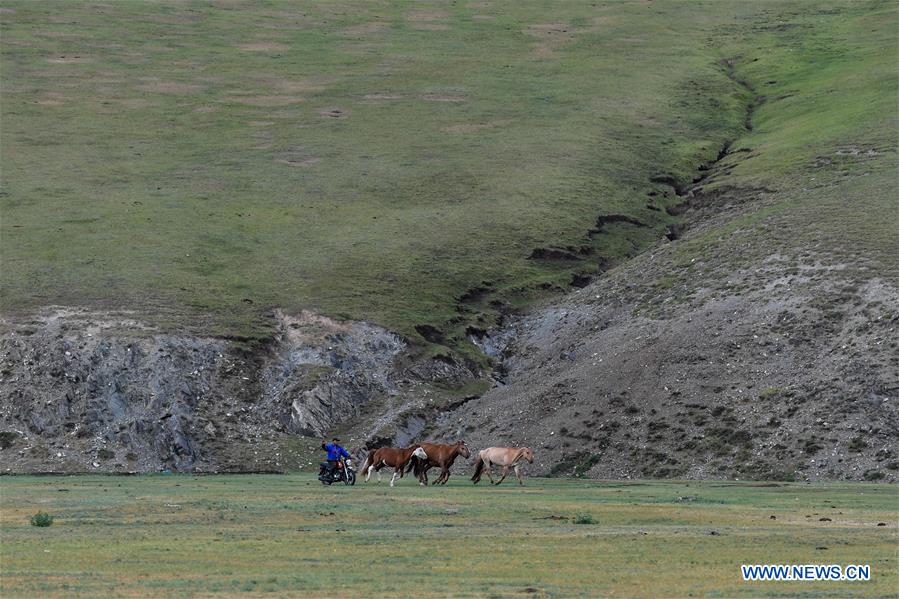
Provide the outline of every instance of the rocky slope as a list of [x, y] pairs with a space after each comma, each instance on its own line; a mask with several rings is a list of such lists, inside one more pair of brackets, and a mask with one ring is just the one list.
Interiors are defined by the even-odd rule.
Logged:
[[278, 314], [278, 332], [267, 347], [248, 350], [226, 340], [161, 334], [128, 315], [56, 310], [29, 321], [6, 321], [0, 341], [0, 448], [5, 472], [94, 471], [154, 471], [168, 469], [184, 471], [275, 470], [299, 466], [296, 448], [283, 443], [303, 435], [317, 437], [358, 412], [360, 406], [371, 398], [398, 393], [397, 385], [407, 384], [394, 359], [406, 346], [398, 336], [366, 323], [341, 323], [306, 312], [296, 318]]
[[[437, 436], [464, 436], [470, 446], [529, 445], [538, 453], [532, 473], [615, 478], [644, 477], [899, 480], [899, 288], [879, 276], [865, 276], [835, 257], [807, 259], [774, 251], [759, 263], [740, 267], [740, 245], [753, 245], [752, 235], [737, 235], [711, 256], [683, 260], [678, 247], [734, 215], [727, 210], [673, 242], [668, 242], [566, 299], [514, 322], [515, 335], [502, 352], [506, 383], [440, 417]], [[761, 211], [776, 194], [739, 194]]]

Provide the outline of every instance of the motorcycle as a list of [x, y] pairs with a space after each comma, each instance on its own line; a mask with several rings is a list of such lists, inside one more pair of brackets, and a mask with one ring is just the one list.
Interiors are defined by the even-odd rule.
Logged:
[[319, 481], [326, 485], [330, 485], [336, 482], [342, 482], [346, 485], [355, 485], [356, 479], [356, 472], [350, 459], [345, 460], [341, 459], [337, 463], [333, 471], [328, 472], [328, 465], [326, 461], [320, 465]]

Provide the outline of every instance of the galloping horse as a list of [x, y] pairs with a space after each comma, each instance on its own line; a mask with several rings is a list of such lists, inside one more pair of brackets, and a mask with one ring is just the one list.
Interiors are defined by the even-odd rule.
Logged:
[[373, 469], [378, 475], [378, 483], [382, 482], [380, 471], [383, 467], [394, 467], [395, 471], [389, 485], [393, 487], [398, 476], [402, 478], [405, 468], [413, 456], [423, 459], [427, 457], [424, 451], [417, 444], [406, 448], [400, 448], [384, 447], [373, 450], [369, 453], [362, 467], [362, 472], [365, 473], [365, 481], [368, 482]]
[[[476, 484], [480, 481], [482, 474], [486, 472], [491, 482], [496, 485], [500, 484], [506, 477], [510, 468], [513, 468], [520, 484], [524, 484], [519, 470], [521, 463], [525, 460], [532, 464], [534, 457], [533, 451], [528, 447], [518, 448], [490, 447], [479, 452], [474, 474], [471, 479]], [[492, 465], [503, 466], [502, 475], [499, 481], [494, 481], [491, 474]]]
[[450, 475], [450, 470], [457, 456], [461, 455], [467, 459], [470, 455], [470, 451], [461, 439], [452, 445], [426, 443], [422, 443], [421, 448], [427, 454], [425, 458], [412, 457], [409, 469], [414, 468], [415, 473], [421, 485], [428, 485], [427, 471], [433, 467], [441, 467], [441, 472], [434, 484], [445, 484]]

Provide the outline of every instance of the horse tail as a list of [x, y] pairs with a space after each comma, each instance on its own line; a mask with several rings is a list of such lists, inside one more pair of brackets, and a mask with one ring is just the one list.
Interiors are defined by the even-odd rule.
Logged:
[[371, 450], [367, 455], [365, 460], [360, 471], [364, 477], [367, 472], [367, 468], [371, 465], [373, 465], [373, 457], [377, 450]]
[[474, 484], [478, 484], [485, 468], [485, 463], [482, 457], [479, 454], [476, 464], [475, 471], [471, 479]]

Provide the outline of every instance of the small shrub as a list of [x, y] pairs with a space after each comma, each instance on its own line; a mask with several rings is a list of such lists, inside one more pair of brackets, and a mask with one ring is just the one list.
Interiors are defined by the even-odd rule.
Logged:
[[849, 445], [849, 450], [853, 452], [858, 453], [862, 452], [869, 445], [863, 437], [859, 435], [852, 439]]
[[52, 525], [54, 520], [53, 516], [41, 511], [40, 511], [33, 515], [30, 519], [30, 525], [38, 527], [48, 527]]
[[10, 447], [18, 440], [19, 436], [17, 433], [9, 431], [0, 431], [0, 449], [6, 449]]
[[589, 515], [578, 515], [575, 520], [575, 524], [582, 524], [589, 525], [596, 524], [595, 520]]
[[869, 481], [873, 481], [880, 480], [885, 478], [885, 473], [872, 469], [865, 472], [863, 476], [864, 480]]

